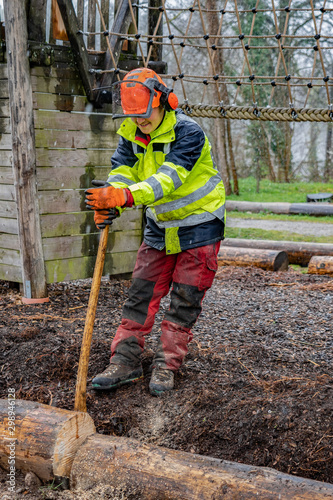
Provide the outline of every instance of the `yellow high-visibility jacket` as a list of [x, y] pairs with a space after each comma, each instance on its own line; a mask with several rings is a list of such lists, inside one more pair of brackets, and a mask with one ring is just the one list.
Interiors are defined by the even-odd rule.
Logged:
[[[108, 181], [114, 187], [128, 188], [132, 193], [135, 205], [145, 205], [147, 209], [148, 231], [152, 240], [149, 244], [160, 249], [166, 246], [166, 251], [170, 254], [179, 252], [186, 248], [194, 247], [218, 241], [223, 238], [225, 211], [225, 194], [222, 179], [213, 162], [209, 141], [199, 125], [192, 119], [180, 111], [166, 112], [161, 125], [147, 137], [141, 133], [133, 121], [129, 118], [125, 119], [118, 131], [120, 138], [118, 147], [111, 160], [112, 166]], [[157, 239], [155, 246], [153, 235], [155, 229]], [[203, 235], [200, 242], [200, 229]], [[196, 231], [197, 237], [193, 236]]]

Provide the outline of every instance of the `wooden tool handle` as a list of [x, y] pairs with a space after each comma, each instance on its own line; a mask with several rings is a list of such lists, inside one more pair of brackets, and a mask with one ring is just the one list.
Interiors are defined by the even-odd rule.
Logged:
[[101, 234], [96, 261], [92, 282], [92, 285], [89, 299], [85, 325], [82, 342], [78, 369], [74, 407], [75, 411], [79, 411], [86, 412], [86, 391], [88, 367], [92, 336], [100, 287], [104, 264], [108, 237], [109, 225], [106, 225]]

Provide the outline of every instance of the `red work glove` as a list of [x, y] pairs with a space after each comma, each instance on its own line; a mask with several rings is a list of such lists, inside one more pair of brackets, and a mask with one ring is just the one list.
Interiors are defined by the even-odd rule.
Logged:
[[120, 207], [124, 206], [126, 203], [126, 194], [124, 189], [107, 186], [109, 187], [90, 188], [85, 191], [86, 197], [85, 201], [87, 209], [99, 210], [103, 210], [111, 208]]
[[105, 210], [96, 210], [94, 214], [94, 220], [95, 224], [98, 229], [104, 229], [106, 225], [111, 225], [114, 219], [118, 217], [120, 212], [116, 209], [107, 209]]

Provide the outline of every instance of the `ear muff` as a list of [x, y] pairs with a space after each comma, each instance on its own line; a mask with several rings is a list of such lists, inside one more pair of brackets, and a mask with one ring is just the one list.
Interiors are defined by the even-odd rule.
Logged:
[[173, 93], [173, 90], [167, 87], [166, 87], [160, 92], [162, 92], [160, 98], [160, 103], [166, 111], [169, 111], [176, 110], [178, 106], [178, 100], [177, 96]]

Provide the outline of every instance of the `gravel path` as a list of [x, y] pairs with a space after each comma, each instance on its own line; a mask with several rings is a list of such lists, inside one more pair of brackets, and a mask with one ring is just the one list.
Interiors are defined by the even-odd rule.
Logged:
[[313, 235], [318, 237], [323, 236], [333, 236], [333, 224], [291, 221], [263, 220], [247, 219], [227, 218], [226, 226], [236, 228], [256, 228], [266, 230], [277, 230], [283, 232], [297, 233], [310, 236]]

